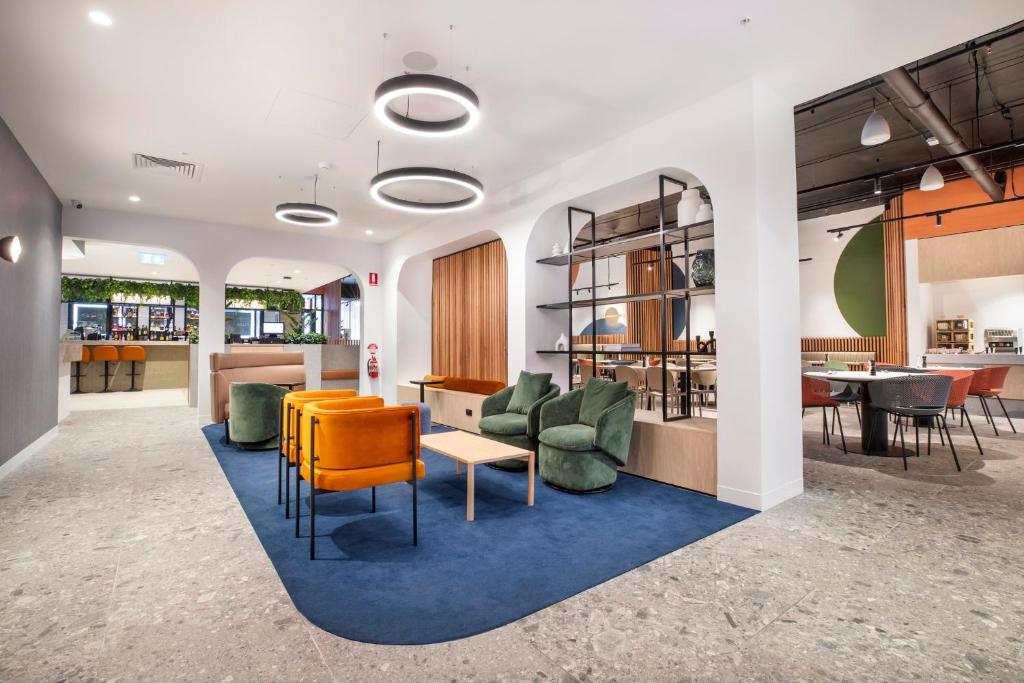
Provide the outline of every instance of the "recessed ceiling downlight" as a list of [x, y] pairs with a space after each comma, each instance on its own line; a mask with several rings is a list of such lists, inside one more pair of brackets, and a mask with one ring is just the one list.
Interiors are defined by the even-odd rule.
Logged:
[[338, 215], [336, 211], [328, 207], [310, 203], [288, 202], [277, 205], [274, 217], [279, 221], [295, 225], [321, 227], [333, 226], [338, 224]]
[[[406, 133], [430, 137], [445, 137], [457, 135], [469, 130], [476, 126], [480, 119], [479, 102], [476, 95], [471, 89], [455, 80], [440, 76], [420, 73], [421, 74], [407, 74], [389, 79], [376, 89], [374, 111], [379, 120], [394, 129]], [[402, 98], [423, 95], [446, 98], [454, 102], [464, 109], [464, 113], [454, 118], [436, 121], [418, 119], [400, 114], [388, 106], [392, 101]]]
[[93, 10], [88, 13], [88, 18], [94, 23], [101, 26], [106, 27], [112, 26], [113, 22], [112, 18], [106, 13], [99, 10]]
[[[370, 193], [374, 200], [387, 207], [414, 213], [446, 213], [470, 209], [480, 204], [484, 198], [484, 190], [482, 184], [471, 176], [456, 171], [427, 167], [407, 167], [383, 172], [374, 177], [371, 182]], [[412, 181], [423, 181], [445, 183], [463, 188], [469, 191], [470, 195], [462, 199], [444, 202], [427, 202], [404, 199], [389, 194], [384, 190], [390, 185]]]

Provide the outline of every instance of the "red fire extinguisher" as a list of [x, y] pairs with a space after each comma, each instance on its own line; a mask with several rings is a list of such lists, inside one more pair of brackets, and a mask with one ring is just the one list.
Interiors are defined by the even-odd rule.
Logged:
[[376, 354], [378, 348], [376, 344], [372, 343], [368, 345], [368, 351], [370, 356], [367, 362], [367, 371], [369, 379], [377, 379], [380, 375], [380, 366]]

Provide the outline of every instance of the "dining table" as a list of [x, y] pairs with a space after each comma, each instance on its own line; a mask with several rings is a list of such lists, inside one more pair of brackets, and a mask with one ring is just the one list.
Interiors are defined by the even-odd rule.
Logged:
[[[819, 371], [805, 372], [806, 376], [831, 382], [851, 383], [861, 385], [861, 450], [857, 451], [851, 448], [850, 451], [868, 455], [878, 455], [893, 454], [902, 457], [902, 449], [896, 446], [895, 453], [890, 453], [887, 413], [874, 407], [869, 396], [872, 383], [889, 379], [909, 376], [911, 373], [878, 370], [873, 374], [869, 371], [836, 371], [823, 370]], [[913, 452], [907, 449], [908, 454]]]

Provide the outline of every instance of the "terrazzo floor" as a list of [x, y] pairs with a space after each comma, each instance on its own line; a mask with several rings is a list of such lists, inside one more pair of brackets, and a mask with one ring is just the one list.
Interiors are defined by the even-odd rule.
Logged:
[[[75, 412], [62, 424], [55, 439], [0, 481], [0, 681], [116, 680], [263, 681], [453, 681], [872, 680], [987, 681], [1024, 679], [1024, 546], [1020, 533], [1024, 499], [1024, 435], [993, 436], [989, 427], [979, 427], [986, 455], [980, 459], [968, 434], [955, 434], [965, 471], [958, 475], [945, 448], [913, 460], [906, 474], [898, 460], [849, 456], [820, 444], [820, 415], [805, 418], [806, 492], [798, 498], [529, 617], [478, 637], [432, 646], [374, 646], [346, 641], [311, 626], [293, 607], [187, 407]], [[851, 411], [845, 421], [854, 432], [857, 420]]]

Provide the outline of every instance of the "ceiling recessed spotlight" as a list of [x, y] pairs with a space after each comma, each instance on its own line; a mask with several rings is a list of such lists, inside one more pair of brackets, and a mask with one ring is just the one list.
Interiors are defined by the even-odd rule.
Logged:
[[939, 145], [939, 141], [937, 137], [933, 135], [930, 135], [925, 138], [925, 142], [926, 142], [928, 146], [935, 146]]
[[298, 274], [302, 272], [301, 269], [294, 269], [294, 273]]
[[375, 232], [371, 229], [366, 229], [365, 232], [366, 235], [373, 235], [374, 233]]
[[[430, 137], [446, 137], [460, 134], [469, 130], [476, 126], [480, 119], [479, 102], [476, 95], [470, 88], [450, 78], [429, 74], [406, 74], [386, 80], [376, 89], [374, 110], [377, 118], [390, 127], [401, 132]], [[425, 95], [445, 98], [454, 102], [464, 109], [464, 113], [454, 118], [439, 121], [418, 119], [398, 113], [388, 106], [392, 101], [414, 96]]]
[[136, 203], [140, 202], [141, 198], [137, 195], [130, 195], [128, 198], [130, 202]]
[[[482, 184], [472, 176], [454, 171], [428, 167], [409, 167], [390, 170], [379, 174], [372, 179], [370, 193], [374, 200], [383, 205], [391, 208], [414, 213], [445, 213], [470, 209], [480, 204], [484, 198], [484, 190]], [[471, 194], [463, 199], [445, 202], [425, 202], [402, 199], [388, 194], [383, 190], [390, 185], [409, 181], [428, 181], [450, 184], [469, 190]]]
[[112, 18], [106, 13], [99, 10], [93, 10], [89, 12], [88, 17], [93, 23], [104, 27], [108, 27], [112, 26], [113, 22]]
[[156, 271], [151, 271], [150, 275], [156, 275], [159, 273]]
[[282, 284], [282, 281], [281, 280], [277, 280], [276, 282], [275, 280], [275, 284]]

